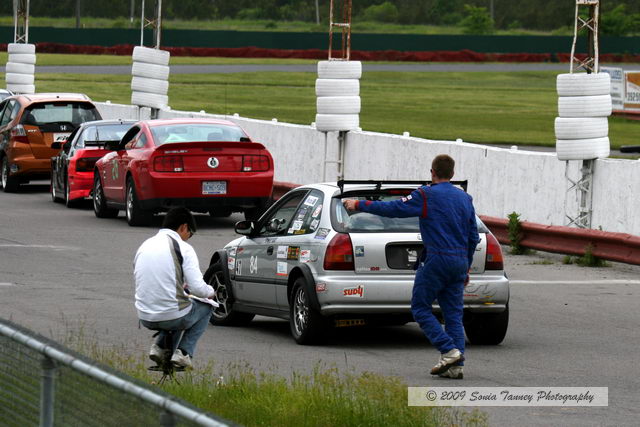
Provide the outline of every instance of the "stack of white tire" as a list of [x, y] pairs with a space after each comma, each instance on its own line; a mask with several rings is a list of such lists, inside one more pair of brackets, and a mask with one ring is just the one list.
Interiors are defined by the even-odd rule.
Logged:
[[36, 59], [35, 48], [35, 44], [15, 43], [10, 43], [8, 46], [8, 61], [6, 65], [6, 88], [16, 94], [31, 94], [35, 93], [34, 75]]
[[610, 142], [608, 136], [608, 118], [612, 111], [612, 101], [610, 93], [610, 75], [606, 73], [573, 73], [571, 74], [561, 74], [557, 76], [558, 111], [559, 116], [555, 121], [556, 149], [559, 160], [590, 160], [608, 157], [610, 152]]
[[316, 82], [317, 108], [316, 123], [316, 129], [323, 132], [334, 131], [347, 131], [359, 129], [359, 114], [361, 109], [360, 90], [359, 80], [362, 74], [362, 66], [360, 61], [330, 60], [318, 62], [318, 78]]
[[131, 104], [149, 108], [163, 109], [168, 106], [169, 68], [170, 52], [141, 46], [136, 46], [133, 51], [132, 60], [133, 60], [131, 90], [132, 88]]

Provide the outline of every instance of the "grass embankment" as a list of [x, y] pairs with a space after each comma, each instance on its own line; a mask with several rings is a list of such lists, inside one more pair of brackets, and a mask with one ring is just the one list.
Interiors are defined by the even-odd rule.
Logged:
[[[444, 140], [462, 139], [469, 142], [505, 144], [555, 146], [554, 120], [557, 115], [556, 71], [543, 72], [366, 72], [361, 79], [361, 95], [362, 101], [361, 126], [364, 130], [397, 134], [409, 131], [412, 136]], [[171, 74], [169, 95], [171, 107], [176, 110], [199, 111], [221, 114], [238, 113], [242, 116], [269, 120], [274, 117], [283, 122], [309, 124], [316, 118], [315, 73], [273, 72], [225, 74]], [[130, 102], [130, 75], [95, 75], [38, 73], [36, 79], [37, 91], [74, 91], [87, 93], [95, 101]], [[130, 57], [38, 54], [38, 65], [68, 64], [73, 65], [130, 65]], [[611, 116], [609, 132], [612, 148], [636, 144], [640, 123]], [[171, 64], [240, 64], [315, 63], [316, 61], [288, 61], [251, 59], [174, 57]], [[2, 54], [0, 63], [7, 61]]]
[[[219, 20], [172, 20], [162, 19], [162, 29], [172, 29], [234, 31], [263, 31], [286, 32], [321, 32], [328, 33], [329, 26], [328, 22], [322, 22], [318, 25], [314, 22], [291, 21], [253, 20], [223, 19]], [[352, 33], [420, 34], [456, 35], [463, 34], [463, 28], [458, 26], [410, 25], [362, 21], [355, 18], [352, 27]], [[128, 18], [111, 19], [88, 17], [81, 17], [81, 28], [128, 28], [139, 29], [141, 24], [137, 13], [132, 24]], [[33, 27], [76, 28], [76, 17], [62, 17], [58, 18], [44, 17], [29, 17], [29, 25]], [[573, 35], [572, 28], [566, 27], [551, 32], [520, 29], [496, 30], [495, 35]], [[0, 26], [14, 26], [12, 16], [1, 16], [0, 21]]]
[[[399, 379], [371, 373], [355, 374], [341, 372], [334, 368], [316, 367], [310, 375], [293, 373], [289, 379], [270, 373], [258, 373], [247, 364], [240, 363], [218, 368], [212, 363], [205, 367], [177, 374], [181, 383], [169, 382], [162, 385], [162, 389], [206, 411], [247, 426], [299, 427], [304, 426], [390, 426], [398, 427], [431, 426], [487, 426], [486, 414], [476, 410], [470, 412], [449, 408], [413, 407], [407, 406], [407, 385]], [[138, 357], [127, 357], [122, 349], [99, 347], [96, 343], [91, 344], [81, 335], [67, 338], [65, 344], [91, 358], [148, 383], [156, 384], [161, 374], [149, 372], [146, 367], [151, 363], [142, 354]]]

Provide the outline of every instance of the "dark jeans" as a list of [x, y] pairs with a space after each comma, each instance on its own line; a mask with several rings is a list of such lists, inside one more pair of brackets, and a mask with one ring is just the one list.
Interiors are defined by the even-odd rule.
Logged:
[[162, 348], [167, 332], [173, 330], [185, 330], [178, 347], [186, 353], [193, 357], [198, 339], [202, 336], [205, 331], [211, 315], [213, 307], [211, 305], [193, 300], [191, 310], [187, 315], [180, 318], [165, 321], [153, 322], [141, 320], [141, 324], [149, 329], [156, 330], [160, 330], [160, 334], [156, 337], [156, 344]]

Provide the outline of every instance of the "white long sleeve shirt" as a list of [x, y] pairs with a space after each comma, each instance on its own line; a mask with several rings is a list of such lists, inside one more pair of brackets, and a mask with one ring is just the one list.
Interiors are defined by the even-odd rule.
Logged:
[[[198, 297], [209, 298], [214, 294], [213, 288], [204, 282], [196, 253], [192, 246], [182, 240], [177, 232], [166, 228], [158, 231], [156, 235], [146, 240], [139, 248], [134, 259], [135, 297], [135, 305], [139, 319], [149, 321], [161, 321], [177, 319], [189, 313], [192, 304], [182, 285], [187, 284], [190, 293]], [[170, 237], [178, 242], [183, 259], [182, 266], [183, 276], [180, 272], [179, 262], [176, 256]]]

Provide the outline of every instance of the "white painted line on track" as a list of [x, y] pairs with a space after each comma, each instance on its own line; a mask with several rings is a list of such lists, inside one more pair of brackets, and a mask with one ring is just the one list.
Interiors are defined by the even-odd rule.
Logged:
[[15, 286], [15, 284], [14, 283], [6, 282], [0, 282], [0, 287], [4, 286], [6, 287], [11, 286]]
[[41, 249], [65, 250], [77, 250], [81, 249], [77, 247], [62, 246], [52, 245], [40, 245], [36, 244], [32, 245], [24, 244], [0, 244], [0, 248], [18, 248]]
[[582, 285], [586, 284], [597, 285], [640, 285], [640, 280], [622, 279], [597, 279], [591, 280], [587, 279], [578, 281], [574, 280], [510, 280], [510, 284], [515, 285]]

